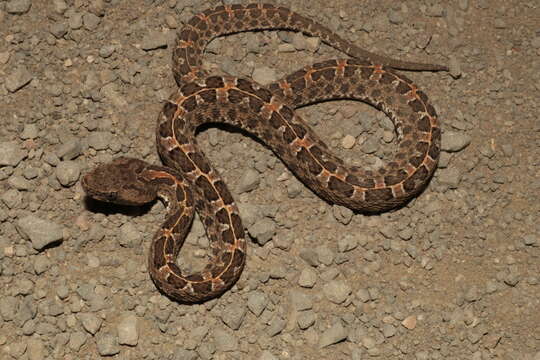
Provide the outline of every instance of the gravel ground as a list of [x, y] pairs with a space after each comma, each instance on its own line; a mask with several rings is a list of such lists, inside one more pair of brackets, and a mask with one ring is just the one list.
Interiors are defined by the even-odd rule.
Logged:
[[[279, 1], [326, 25], [364, 48], [402, 59], [450, 64], [451, 73], [408, 73], [429, 96], [438, 111], [444, 132], [441, 165], [425, 192], [405, 208], [376, 216], [365, 216], [325, 203], [299, 182], [267, 148], [243, 134], [210, 127], [197, 136], [203, 148], [224, 177], [237, 200], [250, 238], [247, 266], [238, 284], [222, 297], [200, 305], [182, 306], [161, 295], [148, 277], [145, 257], [149, 241], [163, 218], [164, 208], [160, 202], [139, 210], [87, 201], [79, 183], [80, 176], [98, 163], [125, 154], [158, 163], [154, 142], [154, 124], [163, 100], [175, 87], [170, 68], [170, 46], [177, 29], [195, 13], [220, 3], [216, 1], [153, 0], [5, 0], [0, 2], [0, 224], [0, 359], [94, 359], [109, 356], [121, 359], [419, 359], [540, 359], [540, 304], [539, 169], [540, 13], [538, 0], [443, 0]], [[309, 63], [342, 55], [313, 38], [286, 32], [261, 32], [230, 36], [212, 42], [204, 59], [218, 70], [264, 82], [273, 81]], [[362, 166], [376, 165], [392, 151], [393, 132], [387, 118], [363, 103], [341, 101], [310, 106], [299, 111], [341, 156]], [[200, 222], [195, 223], [179, 260], [185, 269], [198, 270], [206, 260], [207, 240]]]

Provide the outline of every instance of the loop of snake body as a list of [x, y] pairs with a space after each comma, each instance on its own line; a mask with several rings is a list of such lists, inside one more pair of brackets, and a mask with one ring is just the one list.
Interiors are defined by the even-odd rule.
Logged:
[[[391, 69], [426, 70], [432, 71], [447, 70], [444, 66], [399, 61], [371, 53], [357, 47], [313, 21], [285, 8], [267, 4], [219, 6], [194, 16], [180, 32], [173, 50], [173, 72], [179, 87], [166, 102], [158, 118], [156, 136], [158, 152], [166, 166], [156, 166], [137, 159], [122, 157], [100, 166], [83, 177], [82, 186], [88, 195], [99, 200], [132, 205], [140, 205], [161, 197], [167, 208], [166, 219], [154, 237], [149, 251], [148, 266], [151, 277], [159, 289], [172, 298], [183, 303], [201, 302], [221, 295], [235, 283], [243, 270], [246, 254], [246, 240], [238, 209], [226, 185], [195, 142], [195, 132], [199, 126], [209, 123], [227, 123], [241, 128], [260, 138], [287, 166], [299, 179], [325, 200], [361, 212], [380, 212], [400, 206], [419, 193], [426, 185], [436, 168], [440, 149], [440, 130], [436, 113], [425, 94], [408, 79]], [[202, 55], [207, 44], [215, 37], [243, 31], [277, 29], [293, 30], [320, 37], [323, 42], [354, 58], [327, 61], [308, 66], [266, 87], [248, 79], [226, 76], [212, 76], [202, 68]], [[332, 99], [350, 99], [364, 101], [385, 112], [393, 120], [398, 138], [398, 151], [383, 168], [373, 171], [347, 165], [334, 154], [293, 110], [304, 105]], [[189, 275], [184, 274], [175, 262], [194, 217], [194, 210], [198, 213], [210, 240], [212, 259], [202, 271]]]

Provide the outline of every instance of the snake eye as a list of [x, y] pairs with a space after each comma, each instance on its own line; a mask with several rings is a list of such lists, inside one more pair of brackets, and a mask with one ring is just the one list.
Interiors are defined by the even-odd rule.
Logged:
[[117, 198], [117, 192], [109, 192], [111, 193], [107, 193], [105, 197], [106, 197], [107, 201], [114, 202]]

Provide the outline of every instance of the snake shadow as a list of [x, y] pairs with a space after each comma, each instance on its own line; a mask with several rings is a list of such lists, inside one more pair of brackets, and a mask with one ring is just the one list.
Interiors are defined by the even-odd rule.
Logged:
[[143, 205], [134, 206], [124, 205], [97, 200], [87, 195], [86, 194], [83, 201], [85, 209], [93, 213], [97, 213], [102, 214], [106, 216], [118, 214], [132, 217], [136, 217], [143, 216], [149, 213], [152, 207], [158, 200], [156, 199], [150, 202]]

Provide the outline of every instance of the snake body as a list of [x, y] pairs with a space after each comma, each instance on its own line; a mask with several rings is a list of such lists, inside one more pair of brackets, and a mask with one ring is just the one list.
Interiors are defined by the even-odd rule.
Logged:
[[[400, 206], [418, 194], [426, 185], [436, 168], [440, 150], [440, 131], [435, 110], [424, 93], [408, 79], [392, 69], [427, 70], [434, 71], [447, 70], [444, 66], [399, 61], [368, 52], [353, 45], [317, 23], [285, 8], [267, 4], [219, 6], [194, 16], [180, 32], [173, 53], [173, 72], [179, 87], [166, 102], [158, 118], [156, 137], [158, 151], [166, 167], [152, 165], [137, 159], [122, 157], [99, 167], [82, 178], [82, 185], [88, 195], [100, 200], [139, 206], [160, 196], [167, 208], [166, 220], [153, 239], [148, 258], [148, 268], [153, 281], [167, 295], [181, 302], [200, 302], [219, 296], [236, 283], [242, 271], [246, 255], [246, 240], [238, 209], [226, 185], [195, 142], [195, 132], [201, 125], [211, 123], [227, 123], [246, 130], [261, 139], [288, 167], [299, 179], [325, 200], [362, 212], [380, 212]], [[244, 78], [211, 75], [202, 68], [202, 55], [207, 44], [215, 37], [238, 32], [263, 29], [289, 29], [320, 37], [322, 41], [354, 58], [327, 61], [308, 66], [266, 87]], [[294, 111], [297, 107], [331, 99], [350, 99], [364, 101], [385, 112], [393, 122], [398, 136], [398, 149], [393, 158], [382, 168], [372, 171], [348, 165], [331, 153], [327, 146]], [[184, 275], [175, 262], [193, 218], [194, 210], [198, 213], [210, 240], [212, 259], [202, 271], [189, 275]]]

